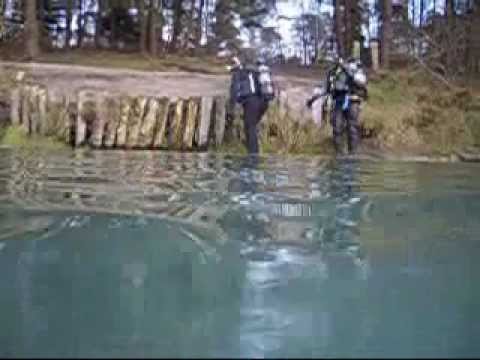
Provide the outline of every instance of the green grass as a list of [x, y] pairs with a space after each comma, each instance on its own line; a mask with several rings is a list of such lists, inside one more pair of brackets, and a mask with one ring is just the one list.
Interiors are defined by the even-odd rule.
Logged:
[[69, 148], [65, 144], [55, 139], [50, 137], [36, 136], [28, 136], [23, 129], [16, 127], [11, 126], [0, 129], [0, 145], [5, 147], [16, 148], [35, 151], [38, 150], [60, 150]]
[[[389, 73], [377, 74], [369, 84], [369, 100], [362, 105], [361, 120], [362, 126], [374, 133], [374, 139], [364, 140], [366, 147], [370, 147], [374, 151], [385, 151], [395, 154], [450, 155], [461, 149], [480, 145], [480, 92], [472, 88], [452, 91], [433, 83], [423, 75], [410, 71], [400, 71]], [[299, 125], [298, 116], [289, 111], [281, 111], [277, 105], [273, 104], [265, 116], [259, 128], [261, 153], [320, 155], [329, 155], [334, 153], [331, 138], [331, 127], [327, 123], [320, 129], [308, 121]], [[234, 143], [222, 146], [221, 151], [232, 153], [245, 153], [245, 147], [239, 140]], [[244, 131], [240, 120], [236, 125], [236, 131]]]
[[[320, 129], [309, 119], [300, 123], [289, 108], [282, 107], [277, 103], [273, 101], [258, 127], [259, 145], [261, 154], [286, 154], [297, 155], [303, 154], [312, 155], [322, 155], [334, 153], [330, 139], [330, 126], [325, 126]], [[238, 112], [233, 123], [233, 128], [228, 139], [223, 145], [215, 150], [219, 152], [231, 154], [246, 154], [246, 146], [244, 145], [243, 124], [241, 117], [241, 112]]]
[[229, 154], [238, 155], [246, 155], [247, 151], [245, 145], [240, 141], [236, 140], [236, 141], [227, 142], [222, 144], [213, 150], [217, 153]]
[[383, 147], [396, 151], [407, 149], [433, 154], [451, 154], [461, 148], [480, 143], [480, 105], [474, 88], [466, 89], [450, 90], [427, 79], [421, 74], [410, 71], [403, 71], [382, 75], [372, 81], [369, 87], [369, 99], [363, 108], [362, 121], [364, 126], [375, 133]]

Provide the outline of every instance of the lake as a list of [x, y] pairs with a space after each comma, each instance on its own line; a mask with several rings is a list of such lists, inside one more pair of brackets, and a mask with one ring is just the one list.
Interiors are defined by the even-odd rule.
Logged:
[[350, 158], [269, 157], [253, 158], [226, 155], [161, 152], [88, 151], [26, 152], [1, 149], [0, 160], [0, 357], [401, 357], [480, 357], [480, 280], [480, 165], [463, 163], [427, 163], [362, 160]]

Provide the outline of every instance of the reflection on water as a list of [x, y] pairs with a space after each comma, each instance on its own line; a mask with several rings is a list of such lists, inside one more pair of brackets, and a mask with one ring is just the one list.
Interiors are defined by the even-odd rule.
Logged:
[[344, 158], [335, 160], [273, 157], [257, 159], [205, 154], [130, 152], [110, 152], [22, 154], [0, 149], [0, 319], [0, 355], [10, 357], [25, 356], [173, 356], [177, 357], [402, 356], [480, 356], [476, 334], [480, 333], [480, 289], [474, 276], [480, 272], [479, 176], [480, 167], [470, 164], [427, 164], [375, 162]]

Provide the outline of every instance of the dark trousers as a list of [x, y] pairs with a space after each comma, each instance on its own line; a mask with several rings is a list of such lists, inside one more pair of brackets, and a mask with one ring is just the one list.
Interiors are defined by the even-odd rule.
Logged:
[[333, 140], [334, 146], [337, 153], [343, 153], [343, 146], [342, 137], [345, 129], [347, 132], [347, 136], [348, 150], [351, 154], [355, 152], [360, 139], [359, 132], [359, 126], [358, 122], [360, 110], [360, 102], [350, 102], [348, 109], [343, 109], [344, 97], [335, 99], [335, 107], [332, 116]]
[[245, 136], [246, 140], [247, 149], [249, 154], [258, 154], [259, 150], [258, 139], [258, 133], [257, 126], [260, 122], [263, 116], [268, 108], [268, 102], [258, 96], [252, 96], [244, 100], [243, 105], [244, 114], [243, 115]]

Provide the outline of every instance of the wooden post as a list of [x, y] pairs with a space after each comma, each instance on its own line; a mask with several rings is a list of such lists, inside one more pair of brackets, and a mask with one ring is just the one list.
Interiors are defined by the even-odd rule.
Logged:
[[41, 88], [38, 95], [38, 99], [39, 121], [39, 131], [40, 135], [46, 135], [47, 131], [48, 119], [47, 105], [48, 101], [48, 93], [46, 88]]
[[182, 133], [183, 127], [184, 103], [184, 99], [178, 99], [175, 107], [175, 111], [173, 119], [171, 126], [172, 133], [171, 142], [169, 145], [176, 149], [181, 149], [182, 145], [183, 138]]
[[170, 98], [164, 98], [160, 100], [159, 109], [157, 113], [156, 124], [156, 128], [154, 131], [154, 138], [153, 147], [156, 148], [163, 147], [167, 145], [166, 132], [168, 123], [168, 119], [170, 104]]
[[126, 96], [121, 99], [120, 104], [120, 119], [117, 131], [116, 146], [119, 147], [124, 147], [127, 141], [128, 125], [129, 118], [131, 109], [131, 103], [132, 101], [130, 97]]
[[107, 97], [103, 105], [105, 108], [106, 113], [107, 121], [105, 129], [105, 136], [103, 145], [108, 148], [111, 148], [115, 145], [115, 141], [120, 120], [120, 102], [117, 98], [113, 98]]
[[67, 94], [64, 98], [62, 116], [58, 134], [55, 134], [67, 144], [71, 144], [74, 140], [71, 135], [72, 130], [75, 126], [76, 120], [77, 118], [76, 109], [78, 109], [77, 105], [73, 99]]
[[154, 134], [155, 126], [157, 118], [157, 113], [159, 109], [159, 100], [152, 98], [148, 100], [148, 106], [144, 120], [142, 126], [140, 130], [139, 141], [139, 146], [143, 148], [149, 148], [153, 145], [154, 139]]
[[13, 126], [19, 126], [21, 122], [21, 98], [22, 94], [20, 86], [18, 86], [12, 90], [11, 95], [11, 110], [10, 114], [11, 120]]
[[[96, 148], [102, 147], [155, 148], [170, 147], [174, 149], [193, 150], [196, 146], [203, 150], [210, 142], [218, 146], [224, 142], [226, 122], [226, 98], [222, 96], [193, 97], [188, 99], [168, 98], [148, 98], [144, 96], [132, 97], [127, 96], [117, 97], [106, 92], [99, 93], [88, 89], [82, 89], [77, 92], [75, 99], [49, 92], [45, 87], [38, 85], [24, 84], [12, 90], [11, 95], [12, 106], [11, 113], [13, 125], [19, 125], [28, 133], [48, 136], [52, 135], [76, 146], [80, 146], [86, 143]], [[73, 129], [76, 137], [71, 139]]]
[[216, 146], [222, 145], [223, 141], [225, 132], [226, 116], [226, 101], [225, 97], [217, 97], [215, 104], [216, 113], [215, 118], [215, 142]]
[[200, 123], [198, 131], [197, 143], [199, 148], [203, 148], [208, 145], [208, 139], [210, 127], [211, 119], [211, 115], [213, 104], [213, 98], [208, 96], [209, 97], [203, 97], [201, 103], [201, 114]]
[[84, 116], [85, 104], [88, 98], [88, 93], [85, 91], [79, 91], [77, 101], [77, 118], [76, 122], [75, 141], [75, 146], [81, 146], [86, 141], [87, 129], [87, 124], [86, 120]]
[[95, 117], [92, 129], [92, 133], [89, 140], [91, 146], [98, 148], [102, 146], [103, 140], [104, 131], [107, 120], [107, 110], [105, 106], [106, 94], [102, 94], [97, 97], [95, 104]]
[[142, 96], [137, 96], [133, 102], [132, 108], [129, 119], [128, 123], [127, 140], [126, 146], [129, 148], [133, 148], [138, 146], [139, 133], [141, 128], [147, 102], [146, 98]]
[[33, 134], [37, 134], [37, 133], [39, 129], [39, 97], [38, 98], [40, 86], [36, 85], [31, 88], [31, 92], [29, 97], [30, 117], [29, 115], [30, 121], [30, 133]]
[[31, 86], [27, 85], [23, 87], [22, 96], [22, 110], [21, 127], [27, 134], [29, 133], [30, 125], [30, 114], [31, 110], [30, 108], [30, 104]]
[[186, 119], [186, 124], [183, 141], [183, 144], [186, 149], [192, 149], [193, 147], [195, 128], [196, 128], [198, 113], [199, 103], [199, 99], [195, 98], [191, 98], [188, 103], [188, 107]]

